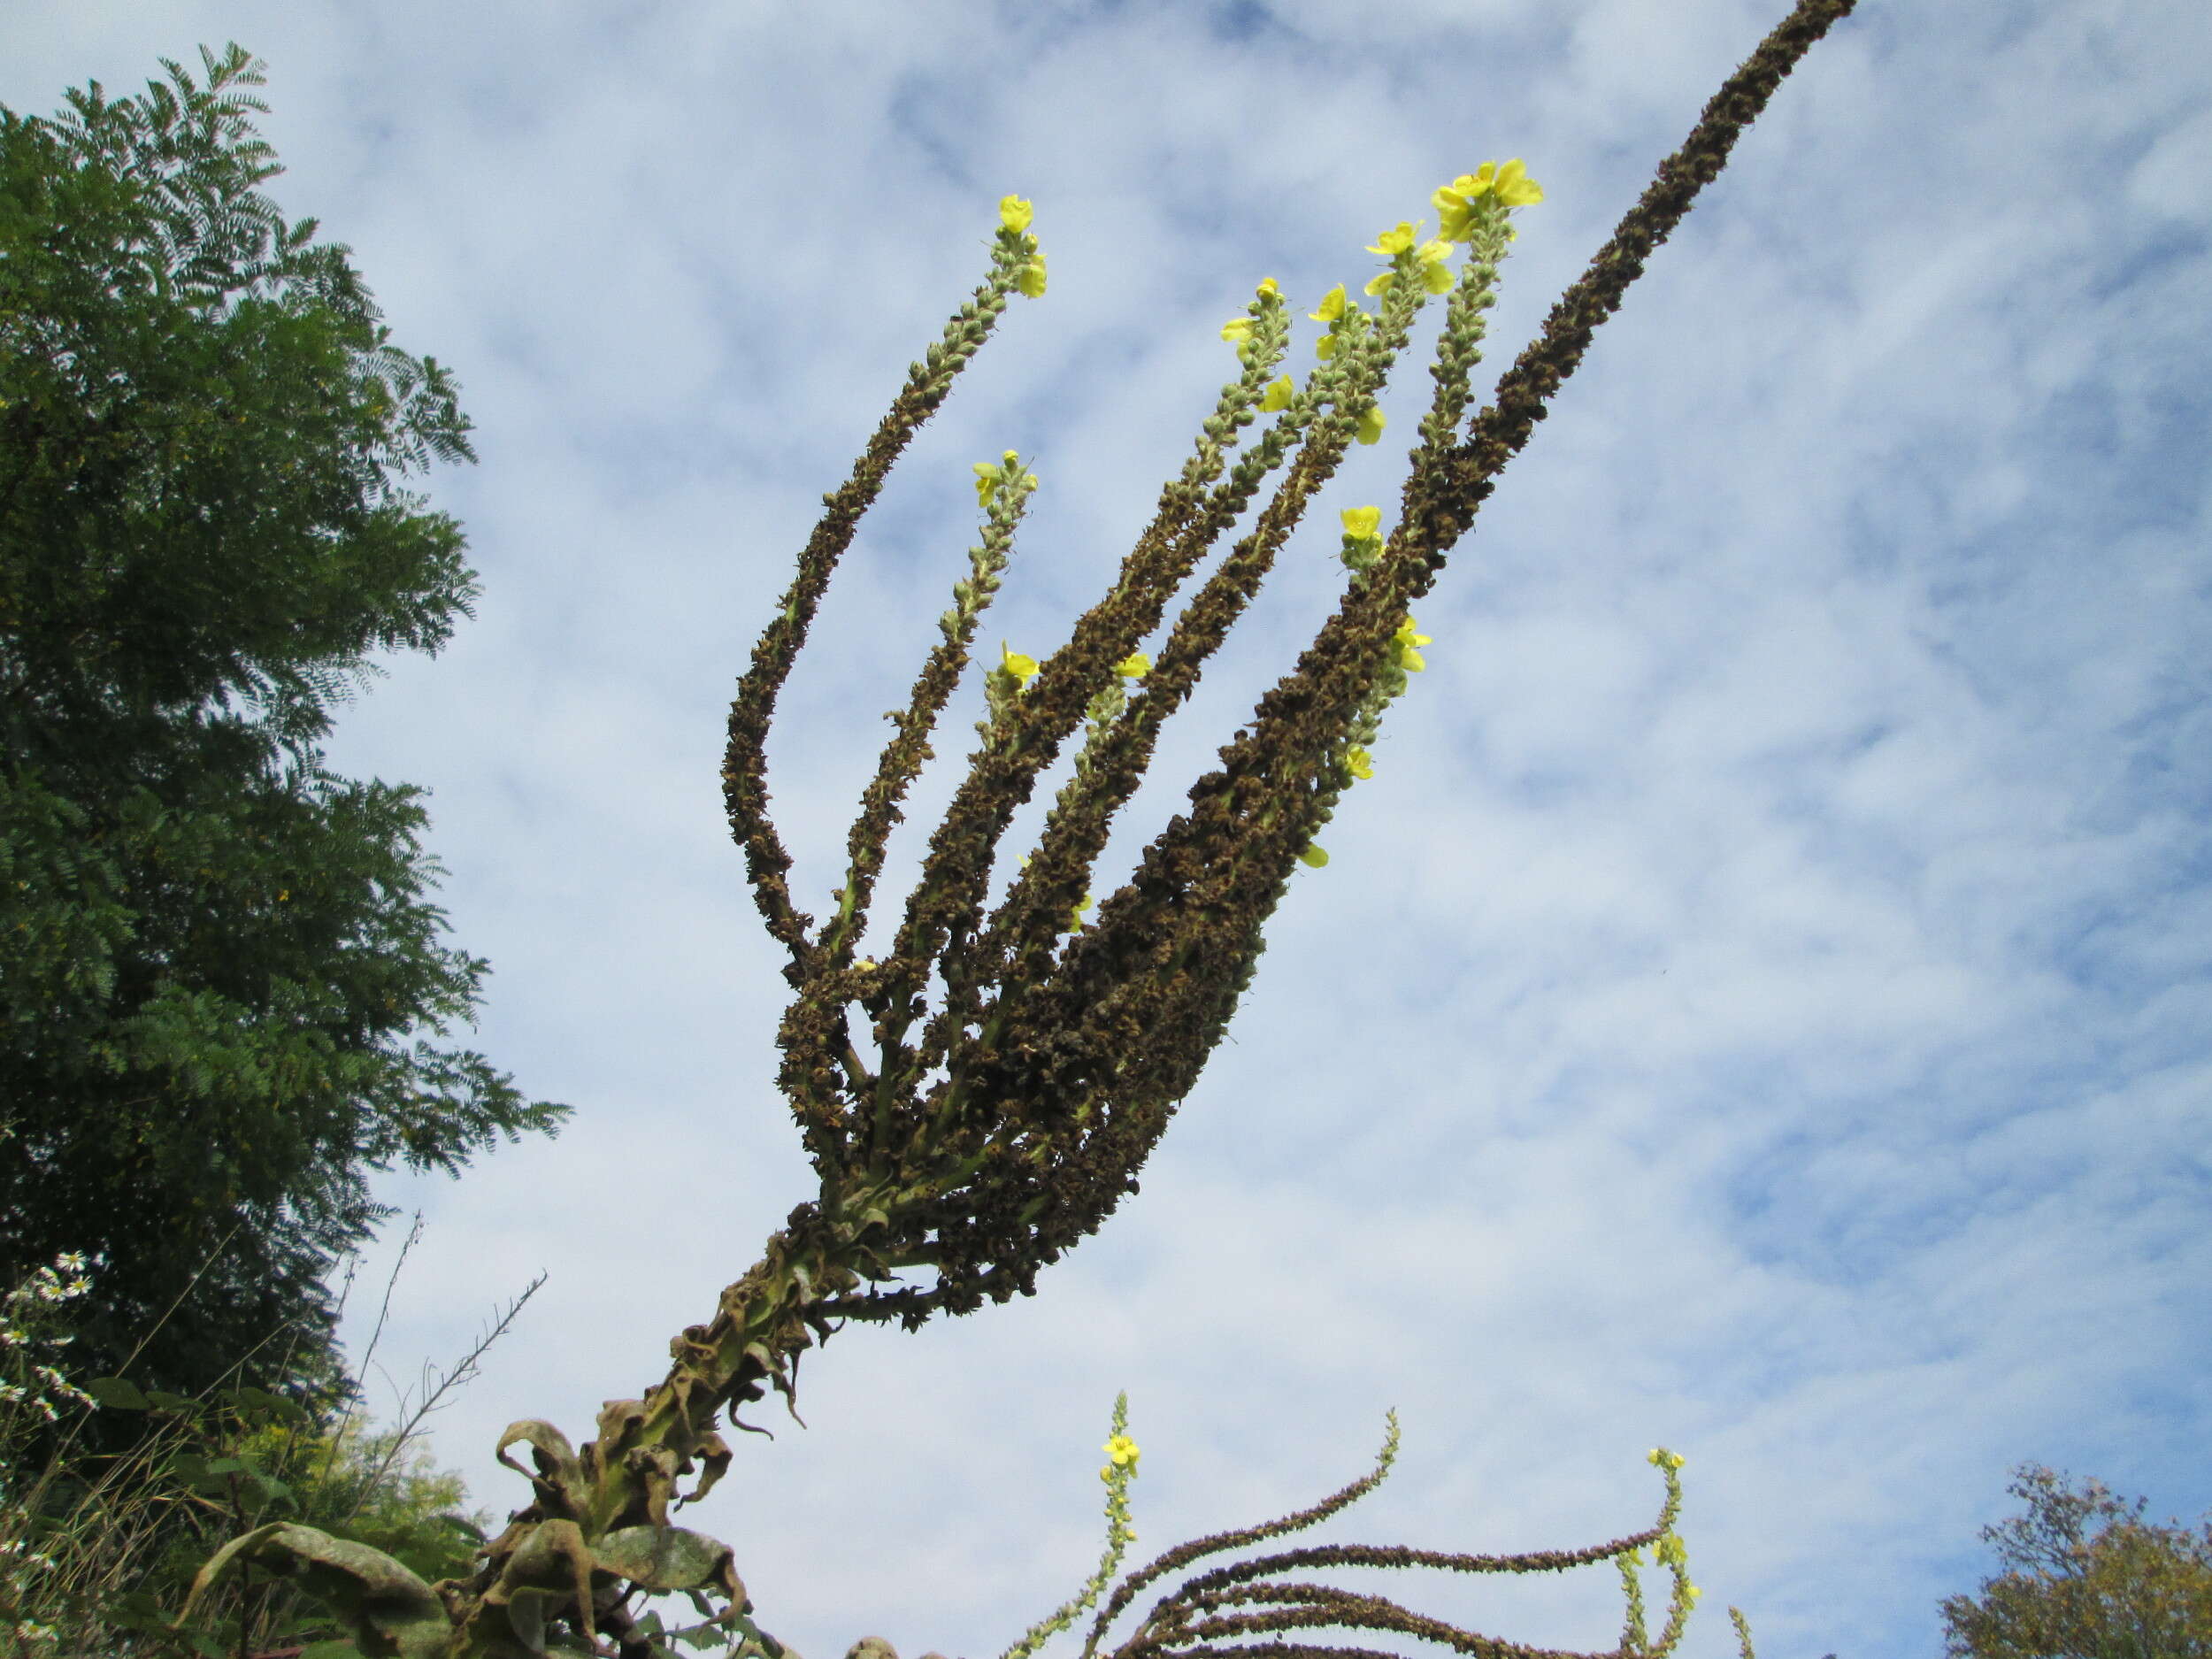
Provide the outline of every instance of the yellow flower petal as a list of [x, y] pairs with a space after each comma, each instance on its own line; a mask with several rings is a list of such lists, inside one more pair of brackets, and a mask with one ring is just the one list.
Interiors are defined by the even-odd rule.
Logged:
[[1534, 181], [1526, 177], [1522, 160], [1517, 157], [1507, 162], [1497, 173], [1492, 188], [1498, 199], [1510, 206], [1535, 204], [1544, 200], [1543, 191]]
[[1417, 232], [1414, 224], [1401, 220], [1393, 229], [1381, 234], [1377, 244], [1370, 245], [1368, 250], [1386, 257], [1394, 257], [1409, 250], [1413, 246]]
[[1280, 291], [1273, 278], [1263, 280], [1256, 290], [1256, 296], [1262, 297], [1279, 297]]
[[1331, 289], [1322, 301], [1318, 310], [1310, 315], [1314, 321], [1332, 322], [1344, 315], [1347, 302], [1344, 285], [1340, 283]]
[[1032, 221], [1033, 211], [1032, 203], [1013, 194], [1002, 197], [999, 204], [1000, 216], [1003, 226], [1008, 229], [1018, 233], [1026, 231]]
[[1002, 668], [1018, 682], [1024, 686], [1039, 672], [1040, 665], [1035, 658], [1024, 654], [1012, 653], [1003, 641], [1002, 644]]
[[1133, 680], [1142, 679], [1150, 671], [1152, 664], [1148, 655], [1139, 652], [1132, 654], [1115, 665], [1116, 673], [1124, 678]]
[[1363, 290], [1368, 296], [1376, 296], [1385, 292], [1394, 283], [1395, 273], [1389, 271], [1385, 271], [1370, 279]]
[[1440, 296], [1451, 290], [1455, 281], [1455, 274], [1448, 265], [1439, 263], [1429, 263], [1423, 267], [1423, 279], [1429, 294]]
[[1037, 253], [1021, 271], [1016, 279], [1016, 288], [1027, 297], [1041, 297], [1047, 290], [1047, 275], [1044, 256]]
[[1220, 336], [1225, 342], [1240, 342], [1249, 338], [1253, 328], [1253, 319], [1241, 316], [1232, 319], [1222, 327]]
[[1261, 412], [1273, 413], [1287, 408], [1294, 399], [1295, 387], [1290, 377], [1285, 374], [1269, 386], [1259, 405]]
[[1363, 540], [1374, 537], [1378, 534], [1380, 518], [1379, 506], [1370, 505], [1341, 511], [1340, 516], [1344, 531], [1349, 536]]
[[1298, 855], [1300, 861], [1310, 867], [1319, 868], [1326, 865], [1329, 861], [1329, 854], [1317, 844], [1310, 844]]
[[1374, 774], [1371, 757], [1363, 748], [1354, 746], [1347, 749], [1345, 759], [1346, 767], [1356, 778], [1363, 780], [1371, 780]]
[[1379, 441], [1386, 425], [1386, 418], [1378, 404], [1370, 403], [1360, 418], [1356, 436], [1356, 441], [1364, 445], [1371, 445]]

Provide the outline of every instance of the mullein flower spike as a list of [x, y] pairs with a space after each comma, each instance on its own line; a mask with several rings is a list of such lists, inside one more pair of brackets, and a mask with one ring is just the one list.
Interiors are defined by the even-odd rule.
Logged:
[[[734, 1461], [722, 1430], [773, 1390], [794, 1411], [798, 1360], [853, 1318], [920, 1325], [1033, 1292], [1037, 1276], [1111, 1216], [1227, 1032], [1295, 864], [1327, 862], [1316, 839], [1349, 782], [1366, 776], [1381, 711], [1420, 664], [1412, 612], [1605, 319], [1784, 78], [1854, 0], [1803, 0], [1726, 83], [1479, 413], [1467, 391], [1515, 209], [1544, 199], [1517, 159], [1459, 177], [1434, 196], [1444, 244], [1468, 243], [1466, 271], [1450, 288], [1429, 409], [1387, 544], [1375, 509], [1348, 512], [1345, 598], [1292, 671], [1271, 689], [1085, 932], [1065, 937], [1116, 817], [1147, 779], [1160, 722], [1181, 705], [1365, 423], [1424, 295], [1394, 280], [1371, 315], [1334, 287], [1315, 313], [1324, 366], [1232, 457], [1278, 379], [1288, 320], [1278, 286], [1262, 282], [1237, 340], [1243, 366], [1104, 597], [1077, 621], [1049, 675], [1007, 643], [983, 679], [989, 718], [879, 958], [855, 959], [892, 831], [972, 655], [1033, 480], [1012, 454], [974, 469], [985, 531], [849, 830], [845, 881], [823, 920], [799, 909], [766, 787], [771, 720], [833, 574], [898, 459], [1019, 294], [1041, 295], [1046, 273], [1028, 200], [1002, 198], [988, 273], [926, 350], [810, 537], [737, 685], [721, 779], [753, 895], [795, 994], [777, 1032], [777, 1079], [819, 1182], [701, 1322], [677, 1333], [665, 1372], [634, 1399], [609, 1400], [583, 1445], [537, 1418], [514, 1422], [494, 1451], [534, 1489], [464, 1578], [427, 1586], [391, 1556], [286, 1522], [234, 1539], [196, 1578], [182, 1619], [235, 1567], [298, 1572], [344, 1610], [360, 1651], [480, 1659], [563, 1648], [647, 1650], [656, 1632], [628, 1610], [637, 1590], [715, 1595], [714, 1626], [767, 1659], [789, 1652], [757, 1624], [728, 1546], [668, 1523], [671, 1506], [703, 1499]], [[1187, 1659], [1218, 1635], [1433, 1625], [1375, 1595], [1250, 1580], [1309, 1553], [1298, 1550], [1178, 1591], [1113, 1659]], [[1397, 1447], [1395, 1417], [1377, 1471], [1310, 1512], [1180, 1548], [1132, 1577], [1102, 1606], [1085, 1659], [1140, 1583], [1194, 1558], [1320, 1520], [1379, 1482]], [[990, 902], [1002, 837], [1079, 728], [1073, 772], [1047, 813], [1033, 865]], [[1510, 1557], [1432, 1557], [1468, 1571], [1540, 1571], [1608, 1560], [1673, 1533], [1678, 1460], [1666, 1454], [1667, 1503], [1654, 1528], [1591, 1549]], [[1136, 1458], [1122, 1402], [1105, 1464], [1115, 1560]], [[1438, 283], [1445, 255], [1408, 224], [1387, 234], [1393, 274]], [[1655, 1659], [1674, 1647], [1689, 1600], [1681, 1578], [1668, 1629], [1645, 1642], [1630, 1581], [1632, 1651]], [[1249, 509], [1258, 519], [1177, 611], [1180, 586]], [[1416, 1552], [1332, 1546], [1333, 1557], [1412, 1566]], [[1133, 695], [1137, 642], [1166, 633]], [[1488, 1640], [1447, 1632], [1468, 1653]], [[527, 1441], [534, 1473], [508, 1454]]]

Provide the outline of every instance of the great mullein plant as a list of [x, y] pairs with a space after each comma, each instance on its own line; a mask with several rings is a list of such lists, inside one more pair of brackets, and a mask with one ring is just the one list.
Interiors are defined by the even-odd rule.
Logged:
[[[665, 1652], [666, 1640], [717, 1638], [778, 1659], [787, 1650], [758, 1625], [728, 1548], [668, 1518], [715, 1486], [733, 1459], [719, 1425], [773, 1388], [795, 1411], [798, 1358], [846, 1319], [924, 1321], [1033, 1291], [1037, 1272], [1099, 1226], [1125, 1193], [1223, 1034], [1263, 947], [1263, 927], [1348, 787], [1367, 776], [1379, 718], [1423, 663], [1414, 608], [1602, 321], [1789, 71], [1853, 0], [1803, 0], [1719, 93], [1477, 415], [1469, 389], [1516, 210], [1543, 199], [1519, 161], [1484, 165], [1436, 191], [1437, 234], [1402, 222], [1378, 239], [1370, 309], [1336, 287], [1307, 316], [1325, 327], [1303, 378], [1285, 370], [1296, 319], [1271, 280], [1224, 329], [1240, 365], [1106, 595], [1042, 661], [998, 643], [969, 771], [928, 842], [918, 878], [879, 960], [859, 954], [891, 830], [971, 658], [1037, 480], [1015, 450], [975, 468], [982, 534], [850, 828], [846, 877], [823, 921], [796, 908], [764, 779], [764, 747], [776, 702], [837, 565], [897, 457], [1018, 295], [1042, 296], [1047, 272], [1026, 200], [1004, 198], [988, 276], [910, 376], [806, 546], [733, 703], [724, 776], [727, 810], [766, 928], [789, 954], [779, 1077], [820, 1181], [707, 1318], [672, 1340], [671, 1370], [639, 1398], [608, 1402], [580, 1449], [547, 1421], [514, 1422], [496, 1452], [534, 1490], [470, 1578], [428, 1586], [385, 1556], [294, 1525], [263, 1527], [233, 1541], [203, 1572], [194, 1597], [234, 1566], [300, 1574], [349, 1619], [363, 1653], [416, 1656]], [[1383, 436], [1378, 394], [1425, 304], [1444, 304], [1434, 386], [1393, 524], [1372, 504], [1340, 510], [1346, 582], [1338, 609], [1090, 921], [1093, 864], [1151, 760], [1162, 721], [1179, 706], [1351, 446]], [[1280, 1632], [1331, 1627], [1398, 1630], [1489, 1653], [1533, 1652], [1426, 1620], [1379, 1597], [1257, 1579], [1266, 1571], [1327, 1563], [1529, 1572], [1613, 1560], [1629, 1594], [1621, 1655], [1672, 1648], [1694, 1597], [1674, 1525], [1678, 1455], [1657, 1450], [1668, 1497], [1655, 1527], [1584, 1551], [1494, 1558], [1350, 1547], [1294, 1551], [1208, 1572], [1157, 1604], [1116, 1657], [1210, 1652], [1220, 1637], [1272, 1632], [1279, 1655], [1346, 1651], [1279, 1643]], [[1376, 1471], [1312, 1510], [1168, 1551], [1114, 1592], [1084, 1651], [1142, 1585], [1198, 1557], [1316, 1523], [1379, 1481], [1395, 1448], [1395, 1425]], [[1125, 1497], [1137, 1459], [1118, 1404], [1109, 1450], [1109, 1555], [1084, 1593], [1009, 1651], [1018, 1659], [1097, 1601], [1129, 1540]], [[1073, 765], [1002, 899], [987, 898], [1010, 823], [1072, 740]], [[1647, 1546], [1675, 1578], [1670, 1620], [1647, 1640], [1632, 1565]], [[687, 1592], [708, 1623], [669, 1633], [637, 1597]], [[1169, 621], [1170, 599], [1256, 503], [1257, 518]]]

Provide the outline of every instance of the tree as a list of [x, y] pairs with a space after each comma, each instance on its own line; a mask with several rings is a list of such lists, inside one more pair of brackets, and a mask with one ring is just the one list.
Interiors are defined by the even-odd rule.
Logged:
[[364, 1171], [407, 1164], [456, 1173], [474, 1150], [557, 1125], [567, 1107], [527, 1101], [480, 1055], [434, 1041], [475, 1012], [488, 964], [443, 946], [418, 788], [333, 776], [315, 743], [374, 649], [439, 649], [477, 590], [458, 526], [395, 481], [436, 459], [473, 460], [449, 373], [396, 348], [343, 245], [315, 242], [312, 219], [289, 224], [256, 186], [280, 170], [249, 121], [260, 66], [234, 43], [221, 58], [203, 50], [204, 87], [173, 61], [143, 96], [108, 100], [95, 81], [51, 121], [0, 111], [0, 1282], [12, 1283], [64, 1250], [90, 1257], [96, 1303], [79, 1323], [78, 1374], [119, 1370], [149, 1386], [195, 1394], [243, 1361], [246, 1381], [280, 1380], [326, 1402], [347, 1392], [324, 1274], [385, 1212], [369, 1202]]
[[2093, 1478], [2076, 1490], [2047, 1467], [2026, 1463], [2008, 1489], [2028, 1504], [2028, 1513], [1980, 1532], [1998, 1551], [2006, 1571], [1982, 1582], [1979, 1597], [1954, 1596], [1941, 1603], [1949, 1659], [2195, 1659], [2212, 1655], [2212, 1520], [2194, 1536], [2177, 1523], [2162, 1527], [2143, 1524], [2144, 1499], [2129, 1507]]
[[[1852, 7], [1852, 0], [1801, 0], [1720, 90], [1478, 413], [1469, 387], [1517, 210], [1544, 198], [1518, 160], [1486, 164], [1435, 191], [1440, 235], [1421, 242], [1409, 222], [1381, 234], [1369, 308], [1339, 284], [1312, 315], [1326, 326], [1303, 381], [1282, 369], [1295, 324], [1272, 280], [1222, 330], [1240, 364], [1106, 595], [1043, 662], [1006, 645], [984, 675], [978, 741], [879, 959], [859, 954], [890, 833], [971, 656], [1037, 481], [1014, 450], [975, 467], [981, 534], [849, 832], [847, 876], [821, 921], [797, 909], [764, 779], [771, 718], [833, 572], [896, 459], [1013, 303], [1048, 286], [1030, 203], [1003, 197], [988, 273], [911, 372], [812, 534], [737, 687], [724, 764], [725, 803], [767, 932], [788, 955], [779, 1079], [819, 1181], [747, 1271], [670, 1343], [670, 1369], [636, 1398], [609, 1400], [580, 1448], [549, 1421], [515, 1420], [495, 1450], [534, 1490], [466, 1578], [427, 1583], [400, 1562], [285, 1522], [243, 1532], [206, 1563], [180, 1616], [187, 1626], [213, 1586], [247, 1566], [304, 1578], [346, 1615], [362, 1652], [483, 1659], [564, 1650], [659, 1659], [666, 1632], [634, 1598], [684, 1591], [713, 1617], [678, 1639], [727, 1637], [771, 1659], [787, 1652], [757, 1622], [730, 1547], [668, 1520], [720, 1481], [737, 1455], [720, 1430], [773, 1390], [794, 1408], [799, 1359], [849, 1318], [924, 1323], [1034, 1292], [1038, 1274], [1113, 1213], [1221, 1039], [1263, 951], [1265, 926], [1301, 869], [1327, 863], [1315, 838], [1371, 764], [1368, 745], [1428, 643], [1412, 613], [1601, 325], [1802, 56]], [[1093, 868], [1156, 754], [1155, 743], [1352, 444], [1381, 437], [1377, 395], [1424, 305], [1443, 298], [1432, 403], [1414, 445], [1395, 525], [1376, 505], [1343, 510], [1341, 603], [1144, 853], [1135, 873], [1089, 916]], [[1530, 1573], [1609, 1563], [1622, 1573], [1628, 1610], [1619, 1653], [1653, 1659], [1678, 1644], [1694, 1597], [1675, 1522], [1680, 1457], [1653, 1450], [1669, 1495], [1653, 1527], [1589, 1548], [1492, 1557], [1341, 1545], [1290, 1550], [1208, 1571], [1155, 1603], [1114, 1659], [1195, 1659], [1219, 1638], [1342, 1628], [1414, 1633], [1474, 1653], [1533, 1652], [1427, 1619], [1383, 1597], [1263, 1574], [1348, 1564]], [[1308, 1511], [1175, 1548], [1117, 1586], [1092, 1624], [1085, 1659], [1143, 1586], [1204, 1556], [1315, 1525], [1379, 1482], [1395, 1450], [1395, 1422], [1377, 1470]], [[1130, 1539], [1125, 1498], [1139, 1455], [1118, 1405], [1108, 1446], [1108, 1555], [1083, 1592], [1015, 1645], [1018, 1659], [1100, 1601]], [[1005, 833], [1065, 749], [1072, 761], [1029, 857], [1001, 863]], [[1674, 1578], [1666, 1624], [1649, 1637], [1633, 1566], [1647, 1546]], [[1256, 518], [1168, 618], [1206, 555], [1255, 508]], [[1248, 1649], [1288, 1658], [1363, 1652], [1270, 1640]], [[853, 1652], [891, 1659], [889, 1645], [871, 1637]]]

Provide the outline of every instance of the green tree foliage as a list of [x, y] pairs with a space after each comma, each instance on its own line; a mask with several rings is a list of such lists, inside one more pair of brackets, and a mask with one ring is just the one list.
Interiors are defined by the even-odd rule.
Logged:
[[442, 946], [418, 788], [333, 776], [315, 744], [373, 650], [441, 648], [476, 589], [458, 525], [396, 486], [408, 470], [473, 457], [449, 373], [395, 348], [343, 245], [315, 242], [313, 219], [289, 224], [256, 187], [280, 169], [248, 120], [260, 66], [237, 46], [204, 58], [204, 86], [172, 61], [142, 96], [108, 100], [95, 81], [50, 121], [0, 111], [0, 1282], [12, 1283], [62, 1250], [88, 1255], [98, 1292], [80, 1325], [73, 1369], [85, 1377], [119, 1370], [150, 1331], [128, 1374], [144, 1385], [195, 1394], [246, 1358], [246, 1380], [342, 1395], [325, 1273], [385, 1212], [369, 1202], [364, 1172], [406, 1164], [456, 1173], [474, 1150], [557, 1125], [568, 1108], [527, 1101], [480, 1055], [434, 1041], [472, 1017], [488, 964]]
[[2162, 1527], [2143, 1524], [2144, 1499], [2129, 1506], [2093, 1479], [2075, 1489], [2047, 1467], [2022, 1465], [2008, 1490], [2028, 1504], [2028, 1513], [1981, 1532], [2006, 1564], [2003, 1572], [1983, 1582], [1979, 1597], [1954, 1596], [1941, 1603], [1948, 1659], [2195, 1659], [2212, 1655], [2212, 1521], [2193, 1535], [2177, 1523]]

